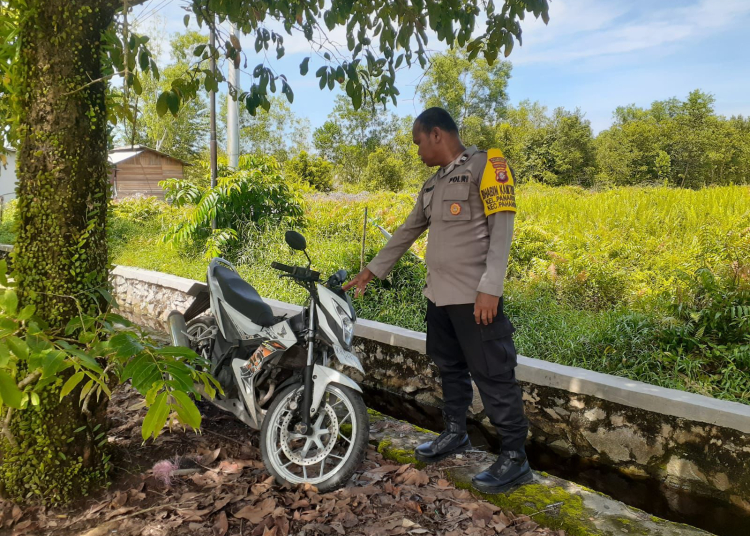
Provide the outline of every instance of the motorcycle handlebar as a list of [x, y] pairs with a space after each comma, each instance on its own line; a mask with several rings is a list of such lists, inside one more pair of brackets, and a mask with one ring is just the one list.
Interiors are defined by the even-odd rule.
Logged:
[[272, 262], [271, 265], [272, 268], [292, 274], [296, 273], [295, 272], [295, 267], [290, 266], [280, 263], [276, 262]]
[[272, 268], [285, 272], [291, 275], [292, 277], [301, 281], [311, 282], [315, 282], [319, 281], [320, 273], [307, 268], [291, 266], [276, 262], [271, 263]]

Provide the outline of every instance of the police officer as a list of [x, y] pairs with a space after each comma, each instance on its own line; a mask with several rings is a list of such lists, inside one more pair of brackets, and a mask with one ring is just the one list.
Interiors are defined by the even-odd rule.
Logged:
[[428, 299], [427, 318], [427, 353], [440, 369], [443, 393], [445, 430], [433, 441], [419, 446], [415, 451], [415, 458], [426, 463], [433, 463], [470, 448], [466, 425], [467, 411], [473, 400], [472, 378], [478, 387], [486, 414], [501, 436], [503, 448], [496, 462], [473, 478], [473, 487], [486, 493], [502, 493], [533, 478], [523, 449], [529, 426], [523, 410], [522, 391], [515, 378], [516, 352], [512, 339], [513, 325], [503, 313], [503, 291], [515, 216], [514, 184], [512, 171], [499, 150], [480, 151], [475, 147], [466, 148], [460, 140], [455, 122], [444, 109], [433, 107], [419, 115], [413, 124], [413, 141], [419, 147], [418, 154], [427, 166], [440, 168], [423, 185], [414, 208], [386, 245], [360, 274], [344, 287], [348, 290], [355, 286], [360, 297], [373, 277], [384, 279], [399, 259], [425, 230], [430, 229], [426, 256], [427, 282], [424, 293]]

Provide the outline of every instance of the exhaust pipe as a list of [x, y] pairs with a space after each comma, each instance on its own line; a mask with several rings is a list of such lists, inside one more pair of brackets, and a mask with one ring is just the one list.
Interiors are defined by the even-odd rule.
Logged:
[[190, 347], [190, 342], [187, 333], [187, 327], [184, 315], [176, 309], [169, 313], [167, 322], [169, 327], [169, 331], [173, 346], [177, 346]]

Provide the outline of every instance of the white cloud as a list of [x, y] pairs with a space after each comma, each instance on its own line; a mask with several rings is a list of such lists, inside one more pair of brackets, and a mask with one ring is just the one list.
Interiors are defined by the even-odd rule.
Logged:
[[659, 48], [669, 44], [685, 42], [693, 38], [720, 30], [737, 23], [740, 18], [750, 13], [750, 2], [746, 0], [701, 0], [685, 6], [651, 9], [641, 4], [616, 1], [573, 0], [561, 1], [550, 2], [550, 22], [547, 27], [541, 21], [531, 20], [524, 24], [524, 45], [514, 52], [513, 59], [515, 64], [572, 62], [578, 60], [605, 56], [609, 57]]

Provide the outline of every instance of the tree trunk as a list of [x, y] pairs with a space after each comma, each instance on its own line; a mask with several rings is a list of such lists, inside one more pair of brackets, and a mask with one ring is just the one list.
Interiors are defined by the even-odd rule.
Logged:
[[84, 311], [95, 312], [101, 298], [94, 290], [107, 285], [107, 250], [105, 227], [108, 192], [107, 125], [105, 103], [106, 82], [90, 83], [101, 77], [100, 37], [113, 20], [114, 11], [110, 0], [29, 0], [29, 14], [21, 29], [22, 40], [21, 79], [26, 83], [20, 111], [21, 144], [18, 156], [18, 210], [20, 221], [14, 257], [15, 275], [21, 302], [35, 304], [39, 315], [52, 324], [63, 324], [79, 312], [77, 302]]
[[[22, 49], [18, 77], [25, 88], [19, 93], [20, 143], [17, 172], [19, 225], [13, 258], [19, 297], [23, 305], [36, 304], [37, 314], [54, 327], [63, 326], [80, 311], [96, 314], [103, 301], [97, 290], [107, 286], [107, 248], [105, 230], [108, 195], [107, 124], [105, 104], [106, 82], [91, 82], [101, 77], [101, 35], [114, 20], [113, 0], [28, 0], [21, 28]], [[10, 426], [19, 444], [13, 448], [4, 440], [0, 483], [4, 495], [10, 499], [59, 504], [87, 491], [106, 472], [106, 457], [99, 447], [107, 402], [92, 405], [88, 418], [79, 404], [80, 387], [60, 402], [61, 379], [46, 389], [39, 406], [13, 413]]]

